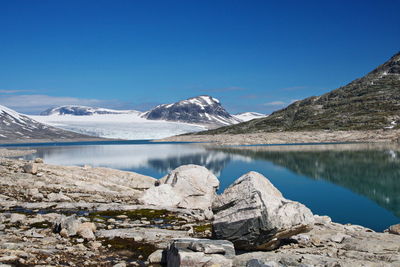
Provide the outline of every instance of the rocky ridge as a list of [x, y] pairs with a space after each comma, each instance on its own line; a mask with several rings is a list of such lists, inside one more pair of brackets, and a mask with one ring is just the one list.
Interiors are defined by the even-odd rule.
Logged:
[[43, 116], [56, 115], [68, 115], [81, 116], [94, 115], [117, 114], [140, 114], [141, 112], [134, 110], [118, 110], [102, 108], [94, 107], [83, 106], [73, 105], [63, 105], [65, 106], [53, 107], [55, 108], [50, 108], [40, 113], [42, 114], [39, 114]]
[[400, 51], [383, 64], [363, 77], [355, 80], [347, 85], [327, 93], [320, 96], [313, 96], [296, 102], [281, 110], [274, 112], [267, 117], [246, 122], [236, 125], [223, 127], [203, 133], [208, 135], [215, 134], [236, 134], [266, 132], [289, 131], [342, 130], [348, 131], [355, 130], [397, 129], [400, 122]]

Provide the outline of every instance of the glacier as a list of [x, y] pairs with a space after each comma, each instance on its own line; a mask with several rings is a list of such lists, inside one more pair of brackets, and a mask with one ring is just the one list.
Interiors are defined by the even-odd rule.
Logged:
[[148, 140], [159, 139], [181, 134], [206, 130], [205, 126], [193, 124], [185, 123], [155, 120], [150, 120], [140, 117], [140, 114], [131, 113], [133, 114], [96, 114], [89, 116], [57, 115], [42, 116], [38, 115], [31, 115], [30, 117], [35, 120], [48, 125], [79, 133], [98, 137], [131, 140]]

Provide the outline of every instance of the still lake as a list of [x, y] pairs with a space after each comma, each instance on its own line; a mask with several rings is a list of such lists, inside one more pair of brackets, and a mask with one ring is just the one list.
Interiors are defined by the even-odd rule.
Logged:
[[195, 164], [204, 166], [213, 172], [220, 180], [220, 192], [243, 174], [249, 171], [257, 171], [267, 177], [283, 194], [286, 198], [298, 201], [306, 205], [316, 214], [330, 216], [335, 222], [358, 224], [380, 231], [400, 222], [400, 146], [392, 145], [348, 144], [293, 145], [217, 147], [198, 144], [152, 143], [145, 141], [132, 141], [130, 142], [93, 143], [66, 145], [58, 145], [52, 144], [28, 147], [38, 150], [36, 154], [25, 156], [25, 160], [40, 157], [50, 164], [82, 166], [86, 164], [136, 172], [154, 177], [160, 178], [177, 167], [186, 164]]

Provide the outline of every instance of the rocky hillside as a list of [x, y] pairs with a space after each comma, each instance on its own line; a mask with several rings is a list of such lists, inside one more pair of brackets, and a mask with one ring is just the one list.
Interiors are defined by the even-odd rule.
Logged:
[[63, 130], [40, 123], [30, 118], [15, 111], [0, 105], [0, 142], [5, 141], [14, 141], [38, 139], [62, 139], [91, 138], [88, 136], [79, 134]]
[[204, 95], [177, 102], [176, 103], [160, 105], [142, 115], [149, 120], [159, 120], [176, 121], [190, 123], [211, 125], [220, 126], [229, 125], [241, 122], [242, 121], [230, 114], [223, 108], [218, 99]]
[[40, 114], [45, 116], [50, 115], [71, 115], [80, 116], [93, 115], [98, 114], [96, 115], [113, 114], [126, 114], [135, 113], [139, 114], [140, 112], [139, 111], [131, 110], [117, 110], [101, 108], [84, 106], [64, 105], [66, 106], [61, 106], [53, 108], [50, 108], [44, 111]]
[[400, 118], [400, 53], [396, 53], [391, 59], [360, 79], [357, 79], [345, 86], [332, 91], [320, 96], [313, 96], [296, 102], [285, 108], [273, 113], [268, 117], [255, 120], [228, 127], [221, 128], [207, 132], [204, 134], [227, 133], [235, 134], [242, 133], [285, 131], [330, 130], [359, 130], [382, 129], [392, 129], [399, 128]]

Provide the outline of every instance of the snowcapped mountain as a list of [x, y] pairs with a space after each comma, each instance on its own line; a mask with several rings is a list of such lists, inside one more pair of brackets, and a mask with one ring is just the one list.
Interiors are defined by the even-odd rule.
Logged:
[[89, 136], [79, 134], [63, 130], [46, 125], [38, 122], [28, 117], [6, 107], [0, 105], [0, 141], [15, 141], [37, 139], [60, 139], [89, 138]]
[[143, 114], [143, 117], [150, 120], [159, 120], [174, 121], [198, 124], [207, 125], [212, 127], [229, 125], [238, 123], [242, 121], [228, 113], [222, 106], [219, 100], [210, 96], [204, 95], [196, 97], [170, 104], [162, 104]]
[[255, 112], [243, 112], [245, 113], [241, 113], [233, 115], [235, 117], [240, 120], [244, 122], [246, 121], [250, 121], [251, 120], [260, 118], [267, 117], [267, 115]]
[[64, 105], [66, 106], [62, 106], [48, 109], [41, 113], [40, 115], [73, 115], [78, 116], [93, 115], [98, 114], [96, 115], [113, 114], [141, 114], [141, 112], [134, 110], [117, 110], [102, 108], [84, 106], [70, 105]]

